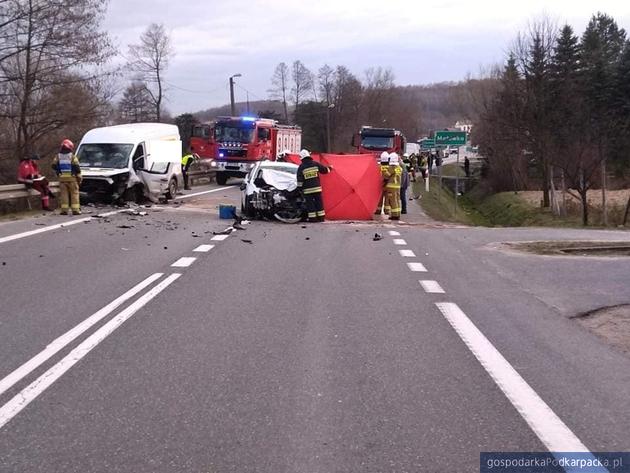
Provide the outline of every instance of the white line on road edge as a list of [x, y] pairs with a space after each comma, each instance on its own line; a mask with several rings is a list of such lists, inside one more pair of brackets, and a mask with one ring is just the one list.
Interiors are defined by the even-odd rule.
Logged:
[[[92, 220], [95, 217], [91, 216], [89, 217], [81, 218], [74, 220], [70, 220], [63, 223], [53, 225], [37, 229], [3, 237], [0, 238], [0, 243], [3, 243], [27, 237], [46, 232], [74, 225]], [[96, 215], [99, 217], [105, 217], [124, 212], [128, 210], [118, 210], [116, 211]]]
[[211, 240], [216, 241], [223, 241], [229, 237], [229, 235], [227, 234], [223, 235], [216, 235], [211, 238]]
[[17, 394], [8, 402], [0, 408], [0, 429], [72, 367], [103, 341], [127, 320], [182, 275], [175, 272], [169, 276], [109, 321], [80, 344], [67, 355], [28, 386]]
[[171, 267], [179, 267], [183, 268], [188, 267], [198, 258], [194, 257], [182, 257], [172, 264]]
[[390, 231], [388, 232], [390, 236], [400, 236], [400, 233], [397, 231]]
[[444, 294], [445, 292], [438, 282], [433, 280], [420, 280], [419, 282], [425, 291], [425, 292], [429, 293]]
[[179, 200], [197, 196], [217, 192], [223, 190], [230, 189], [235, 187], [237, 186], [225, 186], [219, 188], [206, 191], [199, 192], [191, 194], [181, 195], [183, 196], [178, 196], [173, 200]]
[[393, 239], [393, 243], [396, 245], [407, 245], [406, 241], [403, 239]]
[[113, 311], [126, 301], [163, 276], [163, 273], [156, 273], [141, 282], [101, 309], [50, 343], [45, 349], [15, 370], [0, 381], [0, 395], [6, 391], [78, 337]]
[[204, 244], [203, 244], [194, 249], [193, 252], [208, 252], [214, 248], [215, 246], [216, 245]]
[[[530, 427], [552, 454], [556, 452], [590, 452], [587, 448], [529, 385], [455, 303], [435, 303], [438, 308], [470, 350]], [[604, 469], [588, 471], [608, 471]]]
[[416, 256], [414, 252], [411, 250], [399, 250], [400, 256], [405, 257], [414, 257]]
[[408, 268], [413, 272], [427, 272], [427, 270], [422, 263], [416, 262], [409, 262], [411, 263], [407, 263]]

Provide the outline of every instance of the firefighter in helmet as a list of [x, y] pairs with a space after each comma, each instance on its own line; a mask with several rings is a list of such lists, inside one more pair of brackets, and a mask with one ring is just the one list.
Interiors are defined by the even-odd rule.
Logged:
[[277, 157], [277, 161], [286, 161], [288, 157], [291, 153], [288, 149], [285, 149], [279, 153]]
[[[380, 156], [379, 165], [380, 170], [382, 175], [384, 170], [389, 166], [389, 154], [387, 151], [383, 151]], [[383, 179], [383, 184], [381, 196], [378, 206], [375, 212], [375, 215], [380, 215], [383, 210], [385, 199], [385, 193], [386, 195], [385, 186], [386, 181]], [[386, 215], [388, 213], [386, 209], [385, 211]]]
[[61, 144], [60, 150], [57, 156], [53, 159], [52, 167], [59, 179], [60, 194], [59, 195], [61, 214], [66, 215], [70, 209], [73, 215], [77, 215], [81, 214], [79, 195], [79, 188], [81, 181], [81, 171], [78, 158], [74, 154], [74, 144], [68, 139], [64, 139]]
[[314, 222], [323, 222], [325, 218], [325, 214], [322, 196], [322, 189], [319, 176], [321, 174], [326, 174], [332, 170], [332, 167], [325, 166], [313, 160], [308, 150], [302, 149], [299, 154], [301, 161], [302, 161], [298, 169], [297, 174], [298, 187], [302, 190], [306, 203], [308, 215], [308, 220]]
[[399, 164], [399, 157], [397, 153], [390, 153], [389, 166], [383, 170], [382, 175], [385, 181], [385, 205], [386, 213], [389, 209], [390, 220], [400, 220], [401, 209], [400, 194], [402, 170]]

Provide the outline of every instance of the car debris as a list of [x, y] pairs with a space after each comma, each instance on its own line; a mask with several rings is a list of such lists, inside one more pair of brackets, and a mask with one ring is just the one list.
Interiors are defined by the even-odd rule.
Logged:
[[241, 239], [242, 242], [250, 244], [253, 244], [253, 241], [248, 239]]
[[379, 241], [383, 239], [383, 236], [381, 234], [377, 233], [375, 233], [373, 239], [373, 241]]

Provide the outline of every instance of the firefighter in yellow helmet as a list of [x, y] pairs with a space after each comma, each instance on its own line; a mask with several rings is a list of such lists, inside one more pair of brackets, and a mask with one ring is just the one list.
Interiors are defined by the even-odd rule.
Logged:
[[[386, 151], [383, 151], [380, 156], [380, 162], [379, 166], [382, 176], [384, 171], [384, 170], [388, 168], [389, 164], [389, 158], [390, 154]], [[377, 208], [374, 215], [380, 215], [383, 209], [385, 198], [386, 192], [385, 188], [386, 180], [383, 180], [383, 185], [381, 197]], [[387, 209], [384, 210], [387, 215], [389, 213]]]
[[397, 153], [390, 153], [389, 166], [383, 170], [382, 175], [386, 181], [385, 188], [385, 205], [386, 211], [389, 209], [390, 220], [400, 220], [401, 209], [400, 194], [402, 170], [399, 164], [399, 158]]
[[79, 195], [79, 188], [81, 181], [81, 171], [78, 158], [74, 154], [74, 144], [68, 139], [64, 139], [61, 144], [60, 150], [57, 156], [53, 159], [52, 167], [59, 179], [59, 184], [60, 192], [59, 196], [61, 215], [68, 215], [69, 208], [75, 216], [81, 214]]

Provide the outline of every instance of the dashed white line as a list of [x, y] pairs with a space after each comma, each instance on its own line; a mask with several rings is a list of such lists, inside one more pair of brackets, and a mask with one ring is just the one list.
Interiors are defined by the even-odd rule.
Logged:
[[182, 257], [176, 261], [170, 266], [173, 267], [178, 267], [183, 268], [188, 267], [198, 258], [194, 257]]
[[399, 250], [399, 252], [400, 256], [405, 257], [414, 257], [416, 256], [414, 252], [411, 250]]
[[434, 280], [420, 280], [419, 282], [423, 288], [427, 293], [444, 294], [445, 292], [438, 282]]
[[403, 239], [393, 239], [393, 243], [396, 245], [402, 246], [407, 245], [406, 241]]
[[226, 186], [215, 189], [189, 194], [178, 196], [173, 200], [180, 200], [188, 198], [207, 194], [229, 189], [236, 187], [237, 186]]
[[214, 248], [215, 246], [216, 245], [204, 244], [203, 244], [194, 249], [193, 252], [208, 252]]
[[216, 235], [211, 238], [211, 240], [216, 241], [223, 241], [229, 237], [229, 235], [227, 234], [222, 234], [220, 235]]
[[[551, 452], [589, 452], [586, 447], [519, 374], [456, 304], [446, 302], [435, 304], [470, 350], [534, 432]], [[608, 471], [603, 469], [594, 471]]]
[[397, 231], [390, 231], [388, 232], [390, 236], [400, 236], [400, 233]]
[[53, 356], [86, 331], [112, 312], [122, 304], [137, 294], [158, 279], [163, 276], [163, 273], [155, 273], [141, 282], [101, 309], [53, 341], [42, 351], [12, 372], [0, 381], [0, 394], [2, 394]]
[[0, 408], [0, 429], [27, 406], [65, 373], [139, 310], [175, 281], [181, 274], [173, 273], [121, 312], [95, 332], [52, 367]]
[[416, 262], [409, 262], [411, 263], [407, 263], [408, 268], [413, 272], [427, 272], [427, 270], [422, 263]]

